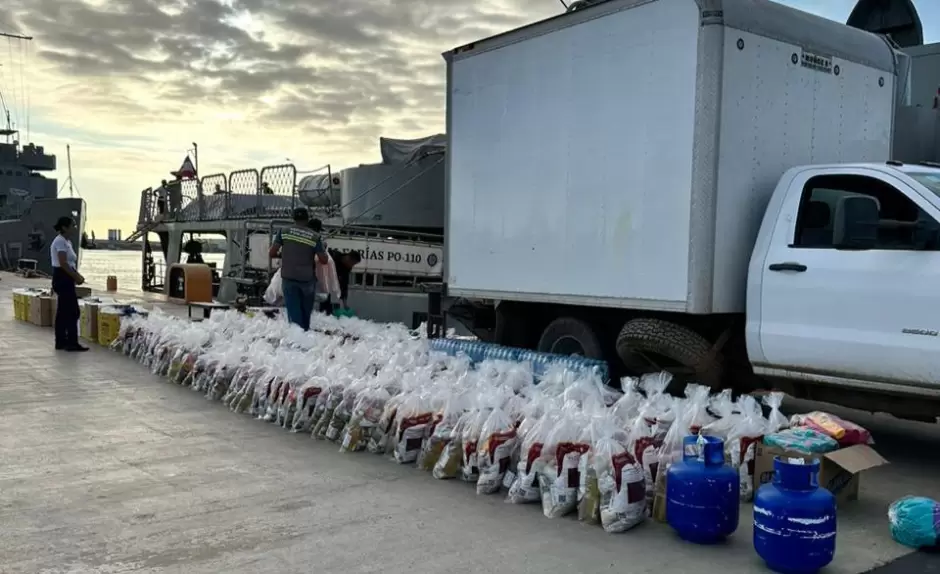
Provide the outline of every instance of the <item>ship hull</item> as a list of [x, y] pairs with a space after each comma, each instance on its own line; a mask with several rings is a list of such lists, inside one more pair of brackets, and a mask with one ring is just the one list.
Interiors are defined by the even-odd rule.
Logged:
[[50, 246], [57, 233], [54, 228], [60, 217], [70, 217], [76, 222], [68, 236], [81, 263], [81, 237], [84, 230], [86, 206], [82, 198], [59, 198], [57, 199], [41, 199], [33, 201], [28, 212], [19, 219], [0, 221], [0, 267], [14, 269], [18, 266], [19, 260], [35, 260], [37, 269], [41, 272], [48, 274], [52, 273]]

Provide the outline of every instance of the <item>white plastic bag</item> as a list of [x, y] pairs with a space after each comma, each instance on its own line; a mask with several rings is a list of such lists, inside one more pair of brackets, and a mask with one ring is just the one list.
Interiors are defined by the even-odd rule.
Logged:
[[762, 397], [762, 402], [771, 409], [768, 418], [768, 423], [765, 435], [775, 433], [790, 426], [788, 419], [780, 410], [784, 400], [785, 394], [781, 392], [772, 392]]
[[479, 478], [477, 482], [477, 494], [493, 494], [500, 490], [506, 471], [510, 469], [512, 457], [518, 441], [516, 428], [510, 417], [500, 408], [496, 408], [490, 414], [483, 426], [480, 437], [481, 442], [477, 454], [477, 460], [479, 468]]
[[746, 395], [740, 397], [738, 401], [738, 407], [740, 414], [729, 432], [726, 447], [726, 456], [732, 467], [738, 470], [740, 485], [740, 495], [742, 503], [752, 501], [754, 492], [753, 478], [757, 443], [761, 440], [767, 428], [768, 422], [763, 416], [761, 408], [753, 396]]
[[568, 403], [546, 440], [540, 459], [544, 461], [544, 465], [539, 471], [539, 485], [544, 515], [549, 518], [559, 518], [572, 512], [577, 508], [580, 479], [581, 458], [590, 450], [590, 444], [581, 438], [585, 430], [584, 419], [579, 410], [573, 407], [573, 403]]
[[337, 274], [334, 259], [327, 253], [328, 262], [324, 264], [317, 261], [316, 265], [317, 287], [317, 293], [323, 295], [332, 297], [334, 301], [339, 301], [341, 297], [341, 291]]
[[592, 458], [600, 499], [600, 516], [601, 524], [605, 531], [611, 533], [623, 532], [636, 526], [646, 519], [646, 480], [642, 466], [638, 464], [624, 443], [617, 439], [609, 429], [595, 444]]
[[283, 297], [283, 292], [280, 267], [272, 277], [268, 286], [264, 294], [264, 299], [270, 306], [279, 305]]

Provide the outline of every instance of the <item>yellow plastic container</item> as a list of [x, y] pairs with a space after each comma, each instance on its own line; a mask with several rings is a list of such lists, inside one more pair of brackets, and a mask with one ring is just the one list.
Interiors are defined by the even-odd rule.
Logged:
[[18, 292], [14, 291], [13, 294], [13, 300], [14, 316], [15, 320], [22, 320], [22, 296]]
[[29, 294], [23, 293], [21, 296], [21, 313], [20, 320], [25, 321], [29, 321], [30, 311], [30, 303], [32, 298]]
[[112, 307], [102, 307], [98, 312], [98, 343], [103, 346], [110, 346], [113, 341], [118, 337], [120, 328], [123, 311]]

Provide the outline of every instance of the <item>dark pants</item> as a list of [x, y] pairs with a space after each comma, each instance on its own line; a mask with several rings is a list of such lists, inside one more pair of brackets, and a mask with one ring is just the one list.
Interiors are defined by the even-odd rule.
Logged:
[[282, 287], [284, 302], [289, 322], [297, 325], [305, 330], [309, 330], [311, 316], [314, 311], [316, 296], [316, 281], [303, 282], [282, 278]]
[[52, 287], [57, 296], [57, 307], [54, 321], [55, 337], [55, 344], [57, 348], [64, 348], [78, 345], [78, 323], [80, 316], [75, 280], [60, 268], [53, 268]]

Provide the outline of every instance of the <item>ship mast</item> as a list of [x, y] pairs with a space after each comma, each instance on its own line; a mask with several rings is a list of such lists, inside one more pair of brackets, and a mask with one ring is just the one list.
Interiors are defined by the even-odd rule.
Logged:
[[[10, 138], [16, 134], [18, 130], [13, 129], [10, 110], [7, 106], [3, 96], [2, 87], [0, 87], [0, 110], [5, 111], [6, 127], [4, 128], [0, 128], [0, 135], [6, 136], [7, 143], [10, 143]], [[6, 38], [12, 40], [21, 40], [27, 42], [33, 40], [33, 37], [14, 33], [8, 33], [0, 31], [0, 38]]]
[[70, 149], [70, 145], [67, 145], [67, 159], [68, 173], [69, 195], [70, 197], [74, 197], [73, 183], [71, 162]]

